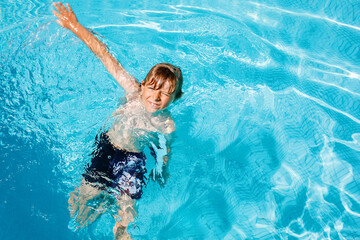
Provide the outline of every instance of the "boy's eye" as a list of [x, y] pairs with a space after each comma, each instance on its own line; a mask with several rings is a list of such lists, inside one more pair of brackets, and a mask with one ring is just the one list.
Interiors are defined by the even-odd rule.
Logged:
[[155, 89], [151, 86], [146, 87], [151, 90]]
[[168, 93], [163, 92], [161, 93], [165, 96], [170, 96], [170, 94]]

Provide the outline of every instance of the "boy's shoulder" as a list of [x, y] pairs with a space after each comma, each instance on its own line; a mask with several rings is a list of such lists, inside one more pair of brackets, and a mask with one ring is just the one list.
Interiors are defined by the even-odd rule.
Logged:
[[175, 131], [175, 123], [173, 119], [169, 110], [168, 109], [164, 109], [164, 110], [158, 112], [154, 115], [151, 115], [151, 122], [156, 126], [157, 126], [159, 132], [163, 134], [168, 135]]
[[125, 98], [126, 102], [131, 102], [139, 98], [140, 96], [140, 92], [138, 91], [134, 91], [130, 92], [126, 92], [125, 94]]
[[164, 121], [165, 129], [165, 134], [170, 134], [174, 132], [175, 130], [175, 123], [169, 111], [165, 110], [167, 111]]

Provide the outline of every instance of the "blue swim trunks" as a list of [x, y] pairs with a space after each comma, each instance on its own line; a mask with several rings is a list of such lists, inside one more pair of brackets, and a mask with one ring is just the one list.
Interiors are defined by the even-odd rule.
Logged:
[[87, 167], [85, 172], [83, 175], [85, 180], [92, 183], [100, 183], [101, 188], [111, 188], [128, 195], [133, 199], [139, 199], [142, 194], [142, 188], [145, 184], [144, 175], [147, 171], [145, 167], [146, 157], [144, 153], [130, 152], [118, 149], [111, 144], [106, 133], [102, 133], [100, 137], [96, 136], [95, 149], [92, 154], [92, 158], [90, 166]]

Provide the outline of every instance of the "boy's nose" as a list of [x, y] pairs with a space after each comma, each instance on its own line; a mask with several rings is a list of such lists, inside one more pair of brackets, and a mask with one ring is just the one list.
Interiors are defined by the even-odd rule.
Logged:
[[160, 95], [161, 93], [157, 91], [155, 91], [153, 96], [154, 100], [159, 101], [160, 101]]

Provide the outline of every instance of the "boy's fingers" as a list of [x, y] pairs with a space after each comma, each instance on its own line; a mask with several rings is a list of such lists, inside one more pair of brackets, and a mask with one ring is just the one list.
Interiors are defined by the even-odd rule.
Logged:
[[59, 11], [57, 12], [61, 12], [61, 8], [55, 3], [53, 3], [54, 7]]
[[59, 20], [56, 20], [57, 23], [62, 27], [64, 27], [63, 23]]
[[61, 8], [63, 11], [67, 11], [67, 10], [64, 5], [60, 2], [59, 3], [59, 4]]
[[68, 9], [70, 10], [68, 11], [72, 13], [73, 11], [69, 4], [68, 3], [66, 4]]
[[53, 14], [60, 19], [61, 17], [61, 13], [60, 15], [57, 11], [53, 10]]

